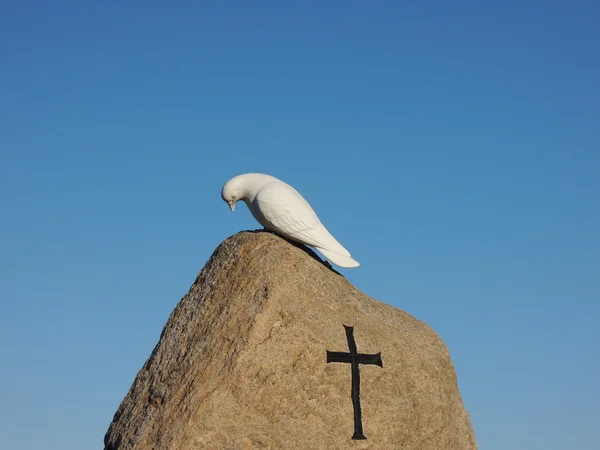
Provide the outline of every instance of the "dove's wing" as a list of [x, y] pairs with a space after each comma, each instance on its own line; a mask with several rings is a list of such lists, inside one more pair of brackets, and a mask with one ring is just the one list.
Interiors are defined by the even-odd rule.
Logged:
[[349, 252], [326, 230], [309, 204], [294, 188], [280, 181], [268, 184], [260, 189], [255, 198], [252, 206], [257, 208], [266, 221], [265, 226], [273, 231], [282, 235], [310, 246], [320, 248], [346, 256], [350, 256]]

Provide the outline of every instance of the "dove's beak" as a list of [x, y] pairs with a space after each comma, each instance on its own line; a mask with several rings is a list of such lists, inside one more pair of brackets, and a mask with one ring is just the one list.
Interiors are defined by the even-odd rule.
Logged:
[[227, 202], [232, 212], [236, 211], [235, 210], [235, 202], [233, 201], [229, 201]]

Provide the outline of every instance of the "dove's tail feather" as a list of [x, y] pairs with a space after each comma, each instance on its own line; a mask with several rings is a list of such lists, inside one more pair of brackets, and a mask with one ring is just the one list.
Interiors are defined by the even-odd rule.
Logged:
[[317, 248], [328, 260], [332, 262], [339, 267], [350, 268], [358, 267], [360, 264], [352, 258], [348, 256], [341, 255], [325, 249]]

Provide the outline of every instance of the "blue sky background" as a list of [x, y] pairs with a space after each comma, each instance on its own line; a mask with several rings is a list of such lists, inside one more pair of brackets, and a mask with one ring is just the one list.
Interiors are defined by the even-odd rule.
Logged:
[[250, 170], [270, 173], [294, 185], [311, 203], [327, 227], [361, 263], [361, 268], [342, 271], [358, 288], [429, 323], [448, 344], [481, 450], [555, 450], [600, 448], [600, 330], [600, 26], [600, 5], [590, 1], [502, 1], [360, 2], [356, 1], [102, 2], [3, 1], [0, 16], [0, 422], [2, 447], [13, 450], [99, 449], [112, 416], [156, 342], [169, 315], [220, 241], [240, 230], [259, 227], [243, 205], [233, 215], [219, 197], [222, 184], [230, 177]]

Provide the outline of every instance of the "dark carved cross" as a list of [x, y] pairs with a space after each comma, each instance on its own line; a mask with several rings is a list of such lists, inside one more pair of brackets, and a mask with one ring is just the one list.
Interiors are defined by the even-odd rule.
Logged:
[[352, 392], [351, 396], [354, 410], [354, 434], [351, 439], [360, 440], [368, 439], [363, 434], [360, 399], [360, 378], [359, 365], [361, 364], [382, 366], [381, 352], [374, 354], [364, 354], [358, 353], [353, 334], [353, 327], [344, 325], [349, 348], [350, 352], [334, 352], [326, 350], [327, 354], [327, 363], [335, 362], [351, 364], [352, 384]]

